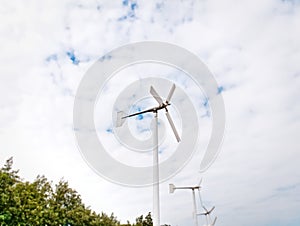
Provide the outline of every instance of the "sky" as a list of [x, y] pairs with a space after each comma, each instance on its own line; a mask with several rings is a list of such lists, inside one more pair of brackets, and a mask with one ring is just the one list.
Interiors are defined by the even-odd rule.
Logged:
[[[71, 1], [3, 0], [0, 9], [0, 164], [13, 155], [15, 168], [20, 169], [20, 175], [31, 182], [38, 175], [44, 175], [55, 183], [63, 178], [80, 193], [84, 202], [97, 212], [114, 213], [122, 222], [133, 221], [138, 216], [152, 210], [152, 187], [135, 188], [118, 185], [99, 176], [86, 163], [78, 149], [73, 129], [73, 105], [76, 92], [82, 78], [95, 61], [113, 49], [126, 44], [141, 41], [162, 41], [178, 45], [196, 54], [210, 69], [222, 90], [226, 114], [226, 129], [220, 154], [210, 168], [202, 174], [198, 172], [202, 153], [209, 136], [211, 119], [202, 106], [197, 106], [203, 139], [199, 143], [200, 150], [176, 176], [161, 184], [161, 223], [184, 226], [192, 225], [192, 194], [188, 191], [177, 191], [173, 194], [168, 194], [168, 184], [173, 183], [179, 186], [196, 185], [202, 176], [202, 196], [206, 206], [217, 206], [213, 213], [219, 218], [216, 225], [259, 226], [300, 226], [300, 144], [299, 140], [300, 118], [300, 0], [288, 0], [236, 1], [232, 0], [140, 1]], [[134, 74], [124, 81], [125, 85], [141, 78], [147, 70], [162, 71], [161, 67], [149, 64], [146, 70], [141, 66], [131, 70]], [[109, 110], [121, 87], [120, 80], [116, 89], [108, 89], [100, 103]], [[116, 148], [110, 140], [111, 132], [109, 127], [103, 127], [104, 134], [99, 135], [108, 148]], [[179, 87], [184, 87], [183, 74], [171, 78]], [[129, 164], [137, 164], [124, 156], [112, 153]], [[175, 123], [181, 124], [173, 108]], [[162, 161], [170, 155], [162, 151]], [[148, 137], [147, 132], [143, 135], [139, 129], [135, 134]], [[203, 219], [199, 218], [200, 225], [204, 224]], [[172, 139], [167, 132], [166, 139]], [[96, 112], [102, 110], [96, 106]]]

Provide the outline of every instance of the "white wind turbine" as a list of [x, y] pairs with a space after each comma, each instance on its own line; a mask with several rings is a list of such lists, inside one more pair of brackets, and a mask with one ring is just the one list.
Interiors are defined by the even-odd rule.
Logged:
[[[216, 208], [214, 207], [213, 207], [209, 210], [204, 206], [202, 201], [201, 194], [200, 192], [202, 179], [201, 179], [197, 186], [191, 187], [177, 187], [173, 184], [169, 184], [169, 193], [174, 193], [175, 190], [180, 189], [188, 189], [192, 190], [193, 199], [193, 203], [194, 211], [193, 215], [195, 226], [198, 226], [198, 216], [203, 215], [206, 217], [206, 226], [214, 226], [216, 222], [217, 218], [216, 216], [213, 222], [210, 216], [211, 212]], [[198, 190], [199, 200], [200, 198], [200, 203], [205, 212], [201, 213], [197, 213], [197, 205], [195, 197], [195, 190]]]
[[204, 215], [206, 218], [206, 226], [214, 226], [216, 222], [217, 218], [216, 216], [212, 222], [212, 220], [210, 215], [211, 213], [215, 208], [215, 206], [214, 206], [209, 210], [205, 207], [202, 201], [200, 190], [198, 190], [199, 197], [202, 208], [206, 211], [202, 213], [198, 213], [197, 216], [199, 216]]
[[202, 179], [201, 179], [197, 186], [185, 187], [177, 187], [173, 184], [169, 184], [169, 193], [174, 193], [175, 190], [182, 189], [182, 190], [184, 189], [188, 189], [192, 190], [193, 200], [193, 205], [194, 209], [193, 216], [195, 224], [195, 226], [198, 226], [197, 212], [197, 208], [195, 194], [195, 190], [198, 190], [199, 192], [199, 196], [200, 194], [200, 190], [201, 186], [200, 185], [202, 181]]
[[165, 109], [167, 118], [176, 138], [177, 142], [181, 141], [172, 119], [168, 111], [167, 106], [171, 105], [170, 102], [176, 87], [174, 83], [171, 88], [165, 103], [152, 86], [150, 88], [150, 93], [154, 98], [158, 102], [159, 106], [155, 107], [139, 112], [124, 116], [124, 112], [118, 112], [117, 119], [117, 126], [122, 126], [126, 118], [127, 118], [151, 112], [154, 113], [155, 120], [155, 124], [153, 136], [154, 140], [153, 159], [153, 226], [160, 226], [160, 213], [159, 190], [159, 170], [158, 147], [158, 110]]

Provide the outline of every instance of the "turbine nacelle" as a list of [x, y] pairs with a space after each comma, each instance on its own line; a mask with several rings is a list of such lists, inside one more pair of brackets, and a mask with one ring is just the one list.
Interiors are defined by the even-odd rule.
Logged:
[[183, 189], [198, 190], [202, 187], [198, 186], [191, 187], [193, 186], [189, 187], [177, 187], [173, 184], [169, 184], [169, 193], [175, 193], [173, 192], [177, 189], [182, 189], [183, 191]]
[[175, 193], [173, 192], [177, 189], [185, 189], [198, 190], [200, 191], [201, 186], [200, 186], [202, 182], [202, 178], [201, 178], [198, 184], [199, 185], [187, 187], [177, 187], [173, 184], [169, 184], [169, 193]]
[[118, 127], [122, 126], [125, 121], [125, 119], [131, 117], [136, 116], [142, 114], [151, 112], [156, 114], [159, 110], [164, 109], [165, 109], [166, 113], [166, 116], [171, 127], [176, 138], [177, 142], [180, 142], [181, 140], [173, 122], [173, 121], [168, 111], [167, 106], [171, 106], [170, 101], [173, 95], [174, 91], [176, 87], [175, 84], [173, 84], [170, 90], [167, 98], [165, 102], [164, 103], [162, 99], [153, 87], [152, 85], [150, 88], [150, 93], [158, 103], [160, 105], [156, 107], [155, 107], [139, 112], [128, 115], [126, 115], [123, 111], [119, 111], [117, 114], [117, 122], [116, 126]]

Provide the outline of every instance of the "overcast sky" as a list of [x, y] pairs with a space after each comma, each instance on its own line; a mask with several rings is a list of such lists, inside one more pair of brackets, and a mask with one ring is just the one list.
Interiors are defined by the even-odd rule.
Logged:
[[[199, 152], [179, 174], [161, 185], [161, 223], [184, 226], [192, 225], [192, 197], [189, 191], [176, 191], [173, 195], [168, 194], [168, 184], [185, 185], [196, 185], [203, 176], [202, 193], [204, 202], [208, 207], [216, 205], [215, 214], [219, 217], [216, 225], [257, 226], [300, 226], [300, 143], [299, 139], [300, 117], [300, 0], [286, 0], [236, 1], [232, 0], [166, 1], [71, 1], [3, 0], [0, 8], [0, 164], [13, 155], [16, 168], [20, 169], [20, 175], [27, 180], [33, 180], [39, 173], [56, 182], [62, 177], [81, 194], [85, 203], [98, 212], [114, 213], [122, 223], [152, 210], [152, 187], [138, 189], [117, 185], [102, 178], [89, 168], [78, 150], [73, 131], [73, 106], [75, 93], [84, 74], [93, 63], [108, 51], [128, 43], [149, 40], [169, 42], [184, 47], [197, 55], [210, 69], [222, 89], [226, 112], [226, 130], [221, 152], [214, 164], [202, 175], [198, 173], [201, 156]], [[203, 121], [202, 131], [209, 136], [209, 117]], [[105, 98], [103, 104], [108, 106], [113, 100]], [[142, 70], [137, 68], [135, 77], [140, 78]], [[111, 96], [117, 95], [118, 89], [111, 89]], [[174, 79], [178, 86], [183, 85], [181, 79]], [[199, 218], [202, 226], [204, 221]]]

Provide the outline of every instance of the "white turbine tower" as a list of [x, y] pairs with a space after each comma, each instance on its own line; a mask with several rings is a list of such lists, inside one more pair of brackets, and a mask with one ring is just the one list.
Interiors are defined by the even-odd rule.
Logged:
[[158, 102], [159, 106], [151, 108], [150, 109], [135, 113], [125, 116], [123, 112], [118, 112], [117, 121], [117, 126], [121, 126], [124, 123], [125, 119], [131, 117], [151, 112], [154, 113], [155, 121], [154, 133], [153, 139], [154, 143], [153, 156], [153, 226], [160, 226], [160, 213], [159, 190], [159, 170], [158, 147], [158, 110], [165, 109], [167, 118], [176, 138], [177, 142], [181, 141], [172, 119], [168, 111], [167, 106], [171, 105], [170, 102], [176, 87], [174, 83], [171, 88], [165, 103], [152, 86], [150, 88], [150, 93], [154, 98]]
[[201, 191], [200, 190], [201, 186], [200, 185], [202, 181], [202, 179], [201, 179], [198, 185], [193, 187], [177, 187], [173, 184], [169, 184], [169, 191], [170, 193], [174, 193], [175, 190], [180, 189], [188, 189], [192, 190], [193, 200], [193, 205], [194, 209], [193, 216], [195, 224], [195, 226], [198, 226], [197, 212], [197, 208], [195, 194], [195, 190]]

